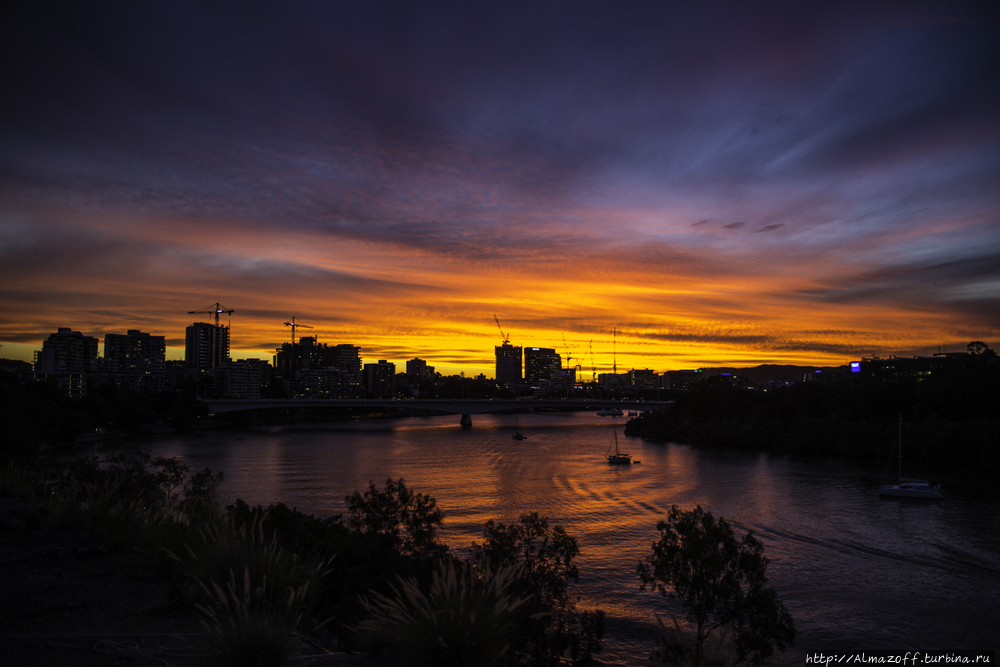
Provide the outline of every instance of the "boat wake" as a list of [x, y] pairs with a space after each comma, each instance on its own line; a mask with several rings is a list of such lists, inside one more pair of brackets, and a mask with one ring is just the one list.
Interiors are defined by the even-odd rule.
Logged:
[[992, 564], [985, 563], [973, 555], [939, 543], [926, 543], [939, 551], [940, 557], [900, 552], [867, 545], [853, 541], [835, 538], [818, 538], [759, 525], [750, 526], [731, 521], [732, 525], [753, 532], [755, 536], [764, 541], [785, 541], [803, 544], [841, 554], [848, 553], [858, 554], [868, 558], [888, 560], [944, 571], [959, 575], [968, 574], [970, 568], [975, 568], [977, 575], [985, 574], [1000, 579], [1000, 571]]

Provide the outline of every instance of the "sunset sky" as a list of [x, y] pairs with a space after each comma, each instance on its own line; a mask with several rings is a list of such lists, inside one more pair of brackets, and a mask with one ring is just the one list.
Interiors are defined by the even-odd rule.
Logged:
[[494, 316], [515, 345], [553, 347], [590, 373], [632, 368], [672, 369], [768, 363], [838, 365], [863, 356], [961, 351], [969, 341], [1000, 342], [1000, 13], [996, 2], [379, 2], [17, 3], [2, 10], [3, 101], [0, 118], [0, 357], [27, 359], [60, 325], [97, 337], [135, 329], [167, 337], [169, 359], [183, 357], [184, 327], [204, 318], [187, 314], [218, 302], [231, 310], [233, 358], [268, 358], [292, 333], [283, 323], [294, 317], [322, 342], [356, 344], [366, 361], [424, 358], [440, 372], [494, 375], [493, 347], [502, 341]]

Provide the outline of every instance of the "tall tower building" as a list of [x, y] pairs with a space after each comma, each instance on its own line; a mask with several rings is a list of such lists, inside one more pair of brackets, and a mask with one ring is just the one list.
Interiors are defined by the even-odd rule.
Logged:
[[165, 337], [152, 335], [136, 330], [129, 330], [126, 335], [116, 334], [106, 334], [104, 341], [104, 370], [110, 382], [118, 386], [135, 390], [144, 389], [161, 392], [165, 387], [166, 362], [165, 357]]
[[522, 348], [519, 346], [512, 346], [509, 342], [505, 340], [502, 345], [495, 347], [496, 367], [495, 376], [497, 384], [502, 384], [510, 382], [520, 383], [522, 379]]
[[561, 357], [554, 349], [533, 347], [524, 349], [525, 380], [533, 387], [543, 380], [551, 380], [561, 369]]
[[188, 369], [210, 370], [229, 360], [230, 344], [230, 332], [229, 327], [213, 325], [206, 323], [195, 323], [187, 327], [186, 335], [185, 364]]
[[379, 360], [377, 364], [364, 364], [363, 371], [363, 379], [366, 398], [389, 399], [394, 398], [395, 365], [384, 360]]
[[74, 398], [86, 395], [86, 374], [97, 370], [98, 339], [67, 328], [60, 327], [56, 333], [52, 334], [43, 343], [42, 349], [35, 353], [34, 371], [37, 377], [56, 381], [60, 388]]
[[428, 368], [425, 360], [418, 358], [414, 358], [406, 361], [406, 374], [412, 376], [423, 377], [428, 374]]
[[349, 344], [339, 344], [331, 348], [332, 356], [332, 365], [342, 372], [355, 374], [360, 372], [362, 368], [362, 364], [359, 347]]

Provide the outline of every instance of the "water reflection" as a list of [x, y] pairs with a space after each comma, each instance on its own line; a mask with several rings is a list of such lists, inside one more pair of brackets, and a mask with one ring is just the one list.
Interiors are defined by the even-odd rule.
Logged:
[[190, 435], [156, 442], [156, 454], [183, 456], [194, 471], [208, 466], [225, 472], [225, 491], [257, 505], [279, 501], [322, 516], [344, 512], [344, 495], [390, 478], [404, 477], [411, 488], [434, 496], [446, 514], [443, 539], [457, 551], [480, 538], [483, 524], [491, 518], [511, 524], [524, 512], [537, 511], [563, 526], [580, 541], [581, 594], [585, 603], [610, 612], [605, 659], [609, 664], [632, 664], [649, 650], [657, 635], [653, 611], [678, 611], [656, 595], [639, 592], [635, 566], [658, 536], [655, 527], [674, 503], [686, 508], [700, 505], [742, 530], [752, 530], [765, 545], [771, 581], [800, 628], [797, 648], [778, 662], [802, 665], [806, 651], [953, 649], [995, 646], [1000, 617], [1000, 505], [955, 499], [933, 504], [879, 500], [872, 471], [840, 460], [816, 460], [628, 441], [627, 448], [642, 464], [610, 467], [603, 458], [614, 424], [592, 415], [520, 415], [518, 425], [529, 439], [513, 441], [513, 416], [479, 416], [472, 430], [460, 430], [454, 417], [352, 423]]

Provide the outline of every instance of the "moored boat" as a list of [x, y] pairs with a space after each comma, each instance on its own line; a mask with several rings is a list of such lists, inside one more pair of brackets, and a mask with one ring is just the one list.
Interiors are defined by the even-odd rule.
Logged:
[[519, 431], [517, 417], [515, 423], [515, 427], [512, 436], [513, 440], [523, 440], [527, 438], [524, 434]]
[[899, 453], [898, 462], [898, 483], [881, 485], [879, 491], [879, 497], [892, 497], [922, 499], [944, 499], [940, 484], [935, 484], [927, 481], [902, 477], [902, 415], [900, 419], [898, 442]]
[[895, 497], [925, 499], [943, 499], [944, 497], [939, 484], [935, 484], [922, 480], [908, 480], [900, 479], [898, 484], [884, 485], [880, 486], [879, 491], [879, 495], [883, 497]]
[[[632, 464], [631, 454], [620, 452], [618, 444], [617, 433], [617, 428], [614, 432], [613, 441], [609, 446], [606, 458], [609, 464]], [[612, 448], [614, 448], [614, 453], [610, 453]]]

